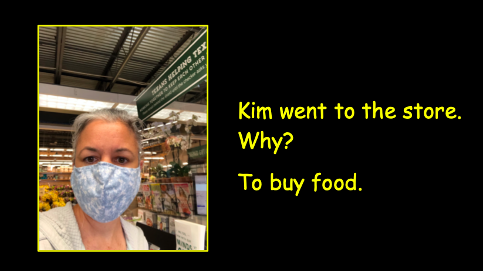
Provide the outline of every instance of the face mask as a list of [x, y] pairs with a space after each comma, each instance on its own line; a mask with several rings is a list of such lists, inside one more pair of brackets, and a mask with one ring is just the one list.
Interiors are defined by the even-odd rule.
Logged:
[[97, 221], [103, 223], [109, 222], [120, 216], [130, 205], [138, 192], [141, 180], [140, 173], [140, 168], [129, 168], [117, 166], [106, 162], [100, 162], [96, 164], [78, 168], [74, 167], [71, 176], [71, 185], [76, 198], [82, 210], [92, 218]]

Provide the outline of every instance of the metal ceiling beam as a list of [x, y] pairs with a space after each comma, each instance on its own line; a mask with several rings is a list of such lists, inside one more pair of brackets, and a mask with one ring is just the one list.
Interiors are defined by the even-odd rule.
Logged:
[[73, 130], [72, 126], [55, 124], [45, 123], [39, 123], [39, 130], [51, 130], [68, 131], [73, 131]]
[[[189, 37], [195, 33], [195, 31], [200, 30], [200, 28], [194, 28], [192, 29], [187, 31], [173, 47], [163, 58], [152, 70], [144, 79], [143, 81], [145, 82], [149, 82], [156, 73], [174, 54], [186, 41]], [[137, 87], [131, 94], [131, 95], [135, 95], [139, 92], [141, 88]]]
[[150, 28], [151, 27], [143, 27], [132, 47], [129, 51], [128, 54], [123, 62], [119, 68], [116, 74], [111, 82], [107, 87], [105, 91], [110, 92], [114, 85], [115, 85], [118, 78], [124, 68], [129, 60], [136, 50], [143, 39], [146, 35]]
[[[76, 51], [93, 54], [102, 56], [111, 57], [112, 57], [112, 53], [111, 53], [96, 51], [86, 48], [78, 46], [75, 46], [65, 45], [64, 48]], [[133, 57], [129, 60], [136, 62], [151, 65], [157, 65], [157, 63], [139, 59], [134, 57]], [[56, 43], [53, 43], [49, 41], [40, 39], [42, 40], [39, 40], [39, 46], [46, 45], [52, 46], [56, 46]], [[119, 56], [118, 55], [119, 59], [124, 59], [124, 57], [123, 56]]]
[[57, 27], [56, 44], [56, 58], [55, 60], [56, 66], [54, 81], [55, 84], [60, 84], [62, 67], [63, 54], [65, 42], [66, 34], [66, 28], [64, 27]]
[[[71, 76], [81, 78], [93, 80], [98, 80], [104, 82], [111, 82], [113, 78], [113, 77], [109, 76], [105, 76], [86, 73], [78, 72], [64, 69], [60, 72], [64, 75]], [[145, 87], [149, 85], [148, 83], [142, 82], [133, 81], [121, 78], [118, 78], [118, 82], [116, 83], [120, 84], [139, 87]], [[56, 69], [55, 68], [47, 67], [40, 66], [39, 69], [40, 72], [53, 73], [55, 73]]]
[[[128, 37], [133, 27], [125, 27], [115, 47], [114, 48], [110, 58], [107, 63], [102, 73], [102, 75], [108, 75], [108, 74], [112, 67], [115, 61], [118, 56], [121, 49]], [[101, 90], [103, 83], [102, 81], [99, 81], [96, 87], [97, 90]]]

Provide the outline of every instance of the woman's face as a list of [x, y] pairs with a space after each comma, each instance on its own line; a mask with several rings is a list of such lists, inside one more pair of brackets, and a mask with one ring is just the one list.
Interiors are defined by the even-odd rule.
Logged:
[[92, 165], [101, 161], [106, 162], [123, 167], [132, 168], [136, 168], [144, 163], [138, 160], [138, 147], [134, 133], [122, 122], [107, 122], [103, 120], [95, 120], [87, 125], [80, 135], [77, 144], [74, 167], [80, 167]]
[[180, 187], [179, 191], [179, 195], [181, 199], [182, 198], [185, 199], [186, 197], [184, 192]]

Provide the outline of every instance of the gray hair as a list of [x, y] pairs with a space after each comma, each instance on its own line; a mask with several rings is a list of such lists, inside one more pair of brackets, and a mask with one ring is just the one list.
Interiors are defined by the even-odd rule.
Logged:
[[73, 126], [72, 145], [73, 151], [73, 163], [75, 159], [76, 148], [79, 137], [81, 133], [89, 123], [95, 120], [104, 120], [110, 122], [120, 121], [125, 124], [132, 130], [136, 138], [138, 146], [138, 157], [140, 161], [142, 156], [141, 154], [142, 148], [141, 140], [143, 140], [139, 131], [143, 128], [143, 121], [135, 116], [129, 115], [127, 111], [114, 108], [115, 109], [108, 108], [106, 109], [99, 109], [91, 112], [78, 115], [74, 121]]

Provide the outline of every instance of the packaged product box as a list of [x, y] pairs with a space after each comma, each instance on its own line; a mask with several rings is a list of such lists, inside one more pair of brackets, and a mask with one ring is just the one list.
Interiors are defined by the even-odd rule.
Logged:
[[162, 212], [162, 207], [161, 192], [161, 188], [159, 183], [153, 183], [155, 184], [150, 184], [151, 193], [152, 201], [152, 205], [153, 211], [160, 212]]
[[144, 198], [145, 208], [151, 210], [152, 210], [151, 194], [150, 185], [148, 184], [144, 185], [142, 185], [143, 194]]
[[169, 233], [175, 235], [176, 235], [175, 226], [175, 218], [173, 217], [169, 217]]
[[156, 228], [157, 228], [157, 214], [152, 212], [146, 211], [144, 211], [145, 219], [146, 226], [147, 225], [151, 227]]
[[172, 215], [176, 215], [176, 205], [174, 204], [176, 200], [175, 192], [173, 184], [160, 184], [161, 193], [162, 211], [165, 214]]
[[167, 216], [162, 215], [158, 214], [157, 217], [157, 228], [160, 230], [167, 232], [169, 232], [169, 217]]

